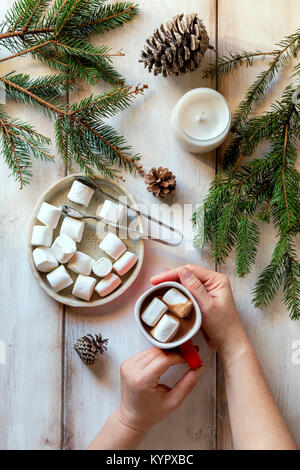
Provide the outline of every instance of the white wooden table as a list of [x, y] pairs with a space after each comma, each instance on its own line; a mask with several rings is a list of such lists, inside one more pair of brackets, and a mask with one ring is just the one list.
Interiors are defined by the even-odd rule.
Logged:
[[[0, 365], [0, 449], [84, 449], [101, 427], [107, 416], [119, 403], [119, 365], [125, 359], [149, 345], [138, 331], [134, 321], [133, 308], [137, 296], [149, 287], [149, 277], [166, 267], [170, 268], [188, 262], [201, 263], [213, 269], [214, 264], [206, 250], [201, 252], [170, 249], [147, 242], [144, 266], [138, 280], [126, 294], [112, 304], [95, 310], [66, 308], [54, 302], [38, 287], [31, 274], [26, 255], [26, 224], [37, 198], [53, 182], [65, 175], [65, 169], [58, 156], [56, 165], [35, 162], [33, 183], [21, 192], [8, 174], [6, 166], [1, 162], [1, 297], [0, 340], [6, 344], [6, 365]], [[192, 88], [209, 84], [203, 81], [199, 72], [168, 80], [148, 74], [137, 61], [145, 39], [160, 23], [181, 12], [199, 12], [207, 26], [212, 44], [218, 45], [219, 54], [238, 49], [266, 49], [298, 27], [300, 18], [298, 0], [171, 0], [140, 0], [140, 14], [131, 23], [102, 37], [101, 41], [117, 49], [124, 48], [127, 56], [115, 59], [115, 65], [126, 76], [128, 83], [149, 83], [149, 89], [144, 97], [138, 97], [132, 108], [119, 115], [114, 124], [143, 156], [143, 164], [146, 169], [162, 164], [174, 171], [178, 180], [178, 188], [171, 202], [196, 204], [203, 199], [215, 174], [217, 154], [194, 156], [180, 149], [171, 132], [169, 120], [172, 107], [182, 94]], [[264, 313], [250, 304], [251, 291], [258, 274], [268, 261], [274, 242], [274, 233], [265, 229], [256, 267], [246, 281], [235, 279], [233, 261], [220, 269], [230, 276], [243, 323], [256, 349], [275, 396], [299, 444], [300, 440], [300, 366], [291, 362], [293, 341], [300, 340], [300, 323], [291, 323], [279, 297]], [[197, 387], [178, 411], [150, 432], [141, 447], [156, 449], [228, 449], [232, 446], [221, 367], [217, 359], [199, 335], [199, 342], [206, 369]], [[84, 366], [72, 349], [77, 337], [99, 331], [110, 340], [108, 353], [90, 368]], [[225, 95], [233, 109], [261, 66], [250, 69], [240, 69], [218, 84], [218, 89]], [[40, 110], [8, 104], [9, 113], [34, 124], [40, 132], [53, 137], [52, 126]], [[148, 205], [153, 201], [140, 177], [127, 176], [126, 187], [133, 192], [139, 202]], [[7, 70], [17, 69], [35, 74], [47, 72], [47, 68], [27, 57], [6, 65]], [[286, 86], [287, 73], [283, 72], [280, 83], [275, 82], [274, 97]], [[178, 366], [165, 379], [171, 384], [183, 371]], [[89, 90], [81, 84], [80, 89], [71, 100], [84, 96]], [[1, 0], [1, 17], [13, 0]], [[205, 60], [214, 57], [210, 52]]]

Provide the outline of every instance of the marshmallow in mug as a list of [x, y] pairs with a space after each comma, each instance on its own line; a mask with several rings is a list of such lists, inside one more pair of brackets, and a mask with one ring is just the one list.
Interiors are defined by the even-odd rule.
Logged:
[[32, 251], [34, 263], [38, 271], [42, 272], [47, 273], [58, 267], [58, 262], [54, 256], [50, 248], [46, 247], [39, 247]]
[[53, 231], [53, 229], [47, 226], [41, 225], [34, 225], [32, 231], [32, 237], [31, 242], [32, 246], [39, 246], [50, 247], [52, 243]]
[[163, 316], [153, 329], [151, 331], [152, 336], [158, 341], [163, 342], [168, 342], [174, 337], [178, 330], [180, 326], [180, 321], [175, 315], [171, 314], [164, 314]]
[[84, 300], [89, 301], [92, 295], [97, 281], [92, 277], [80, 274], [79, 274], [73, 288], [72, 293], [75, 296]]
[[70, 190], [68, 194], [68, 199], [80, 205], [82, 205], [86, 207], [88, 206], [92, 197], [94, 193], [94, 189], [93, 189], [77, 180], [74, 180], [74, 181]]
[[100, 217], [116, 224], [118, 224], [120, 220], [122, 220], [126, 212], [126, 208], [123, 206], [119, 204], [117, 204], [109, 200], [105, 200], [105, 201], [101, 209], [97, 214]]
[[86, 254], [79, 251], [76, 251], [72, 257], [68, 264], [68, 268], [74, 272], [78, 274], [83, 274], [87, 276], [91, 274], [92, 267], [95, 261], [93, 258]]
[[134, 253], [127, 251], [113, 264], [113, 270], [120, 276], [122, 276], [126, 274], [136, 263], [138, 258], [137, 257]]
[[74, 240], [67, 235], [63, 234], [62, 234], [57, 237], [52, 245], [51, 249], [54, 255], [59, 262], [63, 264], [68, 262], [74, 254], [76, 251], [76, 244]]
[[81, 242], [85, 225], [85, 224], [84, 220], [81, 220], [66, 216], [63, 221], [62, 225], [61, 226], [60, 234], [66, 234], [76, 242]]
[[171, 311], [180, 318], [184, 318], [188, 316], [191, 311], [193, 307], [192, 301], [185, 296], [182, 292], [175, 288], [170, 288], [164, 295], [162, 300], [166, 303]]
[[52, 287], [56, 292], [58, 292], [64, 289], [69, 286], [73, 283], [73, 281], [66, 269], [63, 265], [61, 265], [53, 271], [48, 274], [47, 277], [48, 281]]
[[154, 327], [156, 324], [166, 312], [167, 312], [168, 308], [159, 298], [156, 297], [152, 299], [152, 300], [145, 310], [141, 316], [142, 321], [145, 323], [149, 326]]
[[96, 276], [103, 277], [107, 276], [112, 270], [112, 264], [111, 260], [105, 257], [102, 257], [93, 264], [92, 269], [93, 272]]
[[100, 297], [104, 297], [111, 293], [112, 292], [121, 284], [121, 280], [118, 276], [113, 273], [111, 273], [103, 279], [96, 285], [95, 289], [99, 295]]
[[62, 210], [62, 209], [50, 204], [43, 202], [37, 215], [37, 219], [44, 224], [48, 226], [53, 229], [55, 229], [58, 223]]
[[110, 232], [109, 232], [99, 245], [100, 249], [101, 249], [110, 256], [114, 259], [116, 260], [125, 252], [127, 248], [125, 244], [114, 234]]

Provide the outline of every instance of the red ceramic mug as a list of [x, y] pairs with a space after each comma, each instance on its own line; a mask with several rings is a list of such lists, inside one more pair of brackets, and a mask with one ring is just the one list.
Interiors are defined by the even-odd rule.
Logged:
[[[182, 354], [191, 369], [194, 369], [202, 365], [202, 361], [197, 350], [190, 339], [201, 329], [202, 317], [198, 303], [187, 289], [179, 283], [169, 281], [171, 282], [165, 282], [158, 285], [145, 292], [137, 301], [135, 307], [135, 316], [137, 323], [145, 337], [154, 345], [161, 349], [165, 349], [167, 350], [175, 348], [180, 348]], [[196, 318], [193, 326], [186, 335], [178, 340], [165, 343], [159, 342], [152, 336], [148, 332], [145, 328], [141, 319], [141, 309], [145, 299], [156, 291], [165, 288], [171, 288], [173, 287], [179, 290], [193, 302]]]

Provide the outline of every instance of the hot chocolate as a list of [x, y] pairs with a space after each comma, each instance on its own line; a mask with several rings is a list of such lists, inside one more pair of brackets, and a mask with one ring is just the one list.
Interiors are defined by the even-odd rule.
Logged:
[[[189, 332], [193, 327], [195, 323], [196, 319], [196, 314], [193, 305], [189, 313], [184, 318], [177, 316], [179, 323], [179, 327], [174, 336], [172, 336], [170, 342], [174, 342], [179, 340], [189, 333]], [[140, 311], [140, 316], [144, 327], [147, 332], [153, 337], [153, 325], [147, 325], [143, 319], [143, 315], [146, 310], [150, 305], [155, 298], [162, 302], [165, 295], [170, 289], [167, 287], [163, 287], [153, 292], [146, 298], [142, 304]], [[169, 308], [167, 312], [163, 314], [166, 315], [170, 314], [174, 316], [174, 308], [173, 311]], [[187, 298], [188, 303], [191, 300]], [[146, 317], [144, 314], [144, 320]]]

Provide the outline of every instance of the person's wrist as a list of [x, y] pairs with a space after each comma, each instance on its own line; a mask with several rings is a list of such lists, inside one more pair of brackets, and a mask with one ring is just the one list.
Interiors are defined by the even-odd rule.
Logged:
[[142, 420], [139, 419], [129, 410], [121, 403], [120, 407], [115, 411], [116, 418], [120, 424], [122, 426], [132, 432], [142, 435], [146, 434], [148, 430], [149, 430], [151, 426], [150, 426]]
[[224, 364], [230, 363], [235, 360], [240, 358], [244, 353], [248, 351], [252, 348], [249, 341], [247, 336], [241, 324], [235, 327], [230, 333], [226, 335], [226, 337], [222, 343], [218, 347], [217, 351], [221, 359]]

